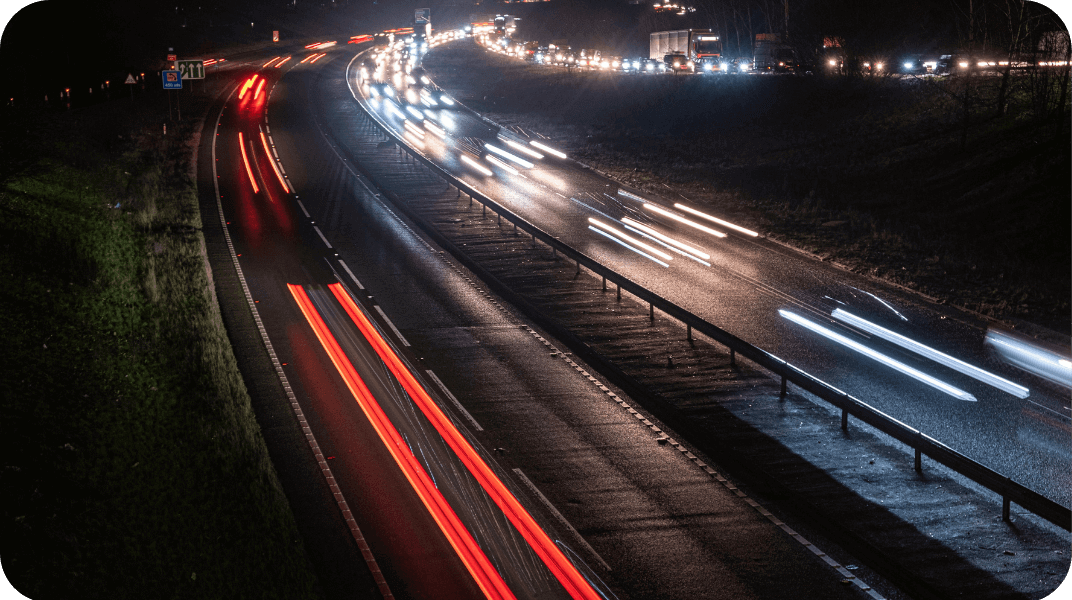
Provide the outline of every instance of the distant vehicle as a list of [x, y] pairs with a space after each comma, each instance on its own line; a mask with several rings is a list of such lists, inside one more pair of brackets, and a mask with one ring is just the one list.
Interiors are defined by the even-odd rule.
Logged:
[[794, 72], [801, 63], [795, 50], [790, 46], [782, 42], [779, 34], [761, 33], [756, 36], [752, 65], [756, 71], [779, 72]]
[[730, 60], [726, 69], [726, 73], [731, 73], [742, 74], [750, 72], [752, 70], [751, 61], [747, 58], [738, 57]]
[[720, 74], [729, 72], [730, 62], [720, 57], [704, 57], [695, 62], [695, 71], [704, 74]]
[[665, 55], [663, 61], [667, 69], [674, 73], [687, 72], [694, 72], [695, 68], [695, 64], [683, 53], [672, 53]]
[[649, 58], [660, 60], [671, 54], [681, 54], [685, 56], [687, 61], [698, 61], [705, 58], [719, 58], [722, 54], [722, 43], [718, 35], [708, 29], [687, 29], [679, 30], [654, 32], [650, 34]]
[[899, 66], [899, 72], [906, 74], [919, 75], [927, 73], [928, 70], [923, 61], [922, 56], [917, 54], [918, 55], [911, 55], [904, 58]]
[[621, 70], [628, 72], [640, 72], [645, 59], [640, 57], [629, 57], [622, 60]]
[[601, 53], [599, 50], [591, 49], [582, 49], [577, 59], [577, 64], [581, 66], [587, 66], [595, 68], [598, 68], [599, 64], [601, 61]]
[[667, 69], [665, 62], [656, 59], [648, 58], [641, 61], [640, 71], [644, 73], [661, 73], [666, 71]]

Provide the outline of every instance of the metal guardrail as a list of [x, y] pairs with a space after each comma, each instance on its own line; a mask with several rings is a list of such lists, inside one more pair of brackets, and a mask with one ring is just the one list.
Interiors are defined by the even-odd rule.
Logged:
[[[933, 438], [790, 364], [786, 361], [739, 338], [621, 275], [554, 237], [446, 171], [420, 153], [413, 150], [365, 104], [351, 88], [352, 94], [365, 111], [410, 154], [445, 179], [451, 185], [497, 215], [533, 237], [534, 246], [538, 240], [576, 263], [578, 273], [582, 266], [601, 277], [605, 290], [608, 281], [615, 284], [619, 299], [623, 289], [649, 305], [649, 318], [654, 320], [656, 308], [685, 325], [689, 340], [694, 330], [730, 349], [731, 365], [738, 354], [781, 377], [781, 396], [787, 393], [787, 383], [791, 383], [841, 409], [841, 429], [848, 429], [848, 417], [852, 416], [913, 449], [915, 454], [914, 470], [922, 472], [923, 455], [996, 493], [1002, 498], [1002, 519], [1009, 521], [1012, 502], [1068, 531], [1072, 531], [1072, 510], [975, 461]], [[350, 61], [345, 74], [349, 86]]]

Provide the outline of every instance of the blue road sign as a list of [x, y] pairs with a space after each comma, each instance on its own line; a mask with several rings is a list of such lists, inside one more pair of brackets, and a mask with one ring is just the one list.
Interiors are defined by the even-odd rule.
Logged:
[[182, 79], [181, 72], [177, 70], [162, 70], [163, 89], [182, 89]]

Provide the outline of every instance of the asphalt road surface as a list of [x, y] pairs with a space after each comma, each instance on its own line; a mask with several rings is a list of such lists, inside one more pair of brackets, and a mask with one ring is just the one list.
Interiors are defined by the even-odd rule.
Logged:
[[[553, 142], [500, 129], [460, 106], [406, 97], [405, 89], [436, 86], [406, 83], [405, 60], [391, 57], [380, 71], [368, 68], [362, 77], [359, 59], [348, 72], [355, 96], [413, 147], [451, 173], [557, 238], [714, 324], [774, 354], [985, 465], [1067, 506], [1072, 503], [1072, 451], [1068, 390], [999, 361], [984, 343], [988, 325], [970, 314], [936, 304], [920, 296], [825, 264], [766, 240], [690, 214], [675, 203], [696, 209], [683, 198], [650, 198], [644, 194], [622, 195], [617, 184], [578, 163], [548, 154], [539, 160], [509, 147], [509, 140], [527, 147], [531, 139], [553, 146]], [[837, 308], [1025, 387], [1029, 393], [1024, 399], [885, 341], [864, 330], [832, 318]], [[795, 315], [873, 349], [941, 383], [929, 384], [868, 357], [790, 319]], [[622, 225], [627, 217], [702, 252], [686, 257]], [[725, 238], [697, 229], [651, 209], [653, 205], [722, 233]], [[663, 253], [659, 255], [617, 234], [611, 239], [603, 225], [609, 225]], [[486, 149], [489, 144], [534, 164], [529, 168]], [[421, 123], [428, 122], [445, 133], [441, 137]], [[408, 129], [425, 129], [423, 137]]]
[[[482, 593], [387, 450], [296, 303], [289, 285], [301, 286], [347, 357], [442, 493], [518, 598], [566, 597], [563, 590], [411, 402], [326, 287], [341, 282], [409, 362], [424, 387], [595, 590], [622, 598], [736, 598], [867, 597], [866, 584], [847, 582], [835, 548], [817, 549], [740, 491], [714, 480], [709, 471], [671, 444], [655, 444], [657, 432], [581, 365], [548, 348], [547, 342], [399, 218], [331, 146], [318, 118], [324, 77], [338, 94], [347, 93], [343, 73], [352, 53], [334, 51], [316, 63], [293, 60], [280, 69], [252, 64], [237, 71], [236, 85], [256, 73], [268, 81], [258, 93], [255, 86], [229, 97], [214, 138], [221, 207], [248, 289], [292, 389], [351, 509], [396, 596], [408, 598], [474, 598]], [[377, 135], [371, 130], [345, 132], [356, 137]], [[450, 387], [470, 392], [452, 399]], [[518, 456], [494, 451], [508, 445]]]

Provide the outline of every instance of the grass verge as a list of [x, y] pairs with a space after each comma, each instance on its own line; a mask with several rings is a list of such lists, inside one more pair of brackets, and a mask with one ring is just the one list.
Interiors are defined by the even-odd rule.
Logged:
[[[144, 118], [132, 130], [101, 125], [98, 133], [70, 133], [42, 142], [40, 132], [75, 131], [74, 116], [35, 115], [38, 154], [4, 177], [0, 198], [0, 333], [5, 341], [0, 379], [0, 439], [4, 460], [0, 477], [0, 548], [5, 574], [16, 588], [29, 597], [130, 598], [316, 598], [320, 593], [289, 507], [271, 463], [225, 331], [208, 276], [189, 144], [201, 121], [188, 118], [165, 137]], [[116, 120], [94, 119], [94, 123], [129, 122], [126, 113]]]

